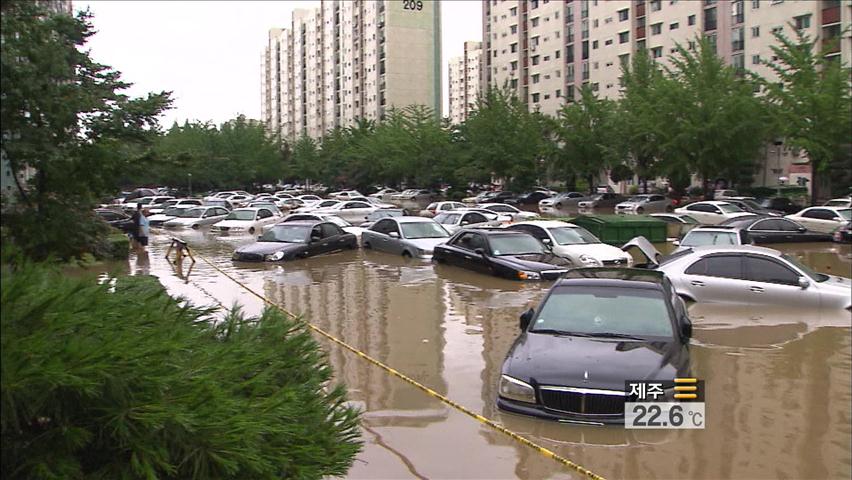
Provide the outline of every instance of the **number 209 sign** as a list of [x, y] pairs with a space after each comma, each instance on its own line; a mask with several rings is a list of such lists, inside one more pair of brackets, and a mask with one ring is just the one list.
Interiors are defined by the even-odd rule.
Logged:
[[419, 0], [403, 0], [403, 10], [421, 11], [423, 8], [423, 1]]

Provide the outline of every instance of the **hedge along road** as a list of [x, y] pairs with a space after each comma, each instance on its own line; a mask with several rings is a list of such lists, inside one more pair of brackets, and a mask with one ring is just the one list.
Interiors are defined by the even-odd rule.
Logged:
[[[253, 240], [247, 236], [218, 237], [205, 231], [180, 232], [195, 250], [257, 292], [310, 319], [314, 324], [370, 355], [482, 415], [603, 476], [614, 478], [662, 478], [849, 477], [852, 473], [848, 457], [852, 427], [848, 413], [852, 371], [852, 340], [848, 314], [821, 317], [814, 312], [754, 307], [691, 306], [690, 313], [696, 326], [691, 351], [695, 376], [706, 380], [708, 423], [706, 430], [661, 432], [564, 425], [502, 413], [493, 405], [503, 356], [517, 335], [518, 315], [541, 299], [548, 285], [514, 283], [453, 268], [404, 259], [372, 251], [346, 252], [279, 265], [232, 264], [230, 255], [235, 247]], [[364, 449], [348, 475], [356, 478], [581, 478], [578, 474], [452, 409], [335, 345], [324, 342], [339, 380], [347, 383], [351, 399], [364, 410]], [[173, 294], [183, 295], [200, 304], [212, 304], [211, 295], [226, 306], [238, 301], [249, 314], [259, 312], [263, 303], [202, 262], [196, 263], [186, 285], [163, 258], [170, 237], [154, 233], [147, 257], [130, 256], [130, 272], [157, 274]], [[852, 268], [849, 245], [803, 244], [787, 249], [818, 269], [842, 274]]]

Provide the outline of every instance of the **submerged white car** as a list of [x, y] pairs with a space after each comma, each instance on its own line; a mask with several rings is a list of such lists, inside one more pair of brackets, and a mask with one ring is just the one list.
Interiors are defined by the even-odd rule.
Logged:
[[224, 219], [230, 212], [226, 208], [215, 206], [203, 206], [190, 209], [180, 214], [179, 216], [165, 222], [163, 227], [170, 228], [190, 228], [197, 229], [202, 226], [214, 224]]
[[[355, 235], [360, 240], [361, 234], [365, 229], [360, 227], [354, 226], [341, 218], [334, 215], [330, 215], [310, 213], [301, 214], [295, 213], [286, 216], [276, 224], [278, 224], [293, 221], [312, 221], [310, 220], [329, 222], [333, 223], [346, 232]], [[264, 230], [269, 229], [268, 225]]]
[[811, 230], [824, 233], [831, 233], [840, 227], [852, 220], [852, 209], [846, 208], [821, 206], [806, 208], [795, 214], [784, 216], [802, 225]]
[[239, 208], [232, 211], [222, 220], [218, 222], [211, 227], [211, 231], [226, 233], [245, 233], [254, 234], [261, 231], [263, 226], [275, 223], [282, 217], [270, 208], [260, 207], [251, 207], [249, 208]]
[[465, 209], [439, 213], [433, 219], [440, 224], [451, 234], [456, 232], [462, 228], [493, 227], [497, 227], [501, 225], [501, 221], [494, 216], [490, 218], [484, 213]]
[[478, 208], [486, 209], [501, 215], [506, 215], [510, 216], [512, 221], [518, 221], [534, 219], [540, 217], [536, 212], [523, 211], [513, 206], [503, 203], [487, 203], [478, 205]]
[[599, 266], [624, 267], [632, 266], [632, 257], [621, 249], [604, 243], [586, 229], [564, 221], [528, 221], [515, 223], [506, 227], [511, 230], [519, 230], [530, 234], [549, 246], [556, 255], [569, 259], [574, 267], [595, 267]]
[[734, 204], [722, 201], [700, 201], [675, 209], [674, 213], [678, 214], [689, 215], [705, 225], [717, 225], [730, 219], [756, 215], [753, 213], [747, 212]]

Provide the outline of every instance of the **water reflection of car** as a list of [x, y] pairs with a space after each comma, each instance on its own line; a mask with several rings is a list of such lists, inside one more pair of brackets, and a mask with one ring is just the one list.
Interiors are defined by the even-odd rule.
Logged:
[[852, 309], [852, 281], [847, 278], [818, 273], [791, 256], [770, 248], [751, 246], [716, 246], [690, 247], [664, 258], [645, 238], [639, 237], [625, 244], [625, 248], [635, 246], [639, 248], [653, 268], [666, 274], [681, 297], [693, 302], [786, 305], [816, 309]]
[[222, 220], [218, 222], [211, 227], [211, 231], [223, 233], [247, 233], [252, 234], [261, 230], [264, 225], [268, 225], [277, 222], [280, 218], [280, 214], [270, 208], [260, 207], [252, 208], [248, 207], [246, 208], [239, 208], [232, 211]]
[[616, 205], [615, 209], [615, 213], [635, 213], [639, 214], [657, 212], [672, 212], [674, 208], [671, 200], [660, 194], [642, 194], [635, 195], [627, 200]]
[[229, 213], [225, 208], [212, 206], [202, 206], [187, 210], [170, 220], [167, 221], [162, 225], [166, 228], [190, 228], [197, 229], [202, 226], [214, 224], [226, 218]]
[[466, 209], [440, 213], [434, 217], [434, 220], [439, 223], [450, 233], [454, 233], [462, 228], [493, 227], [502, 225], [496, 214], [489, 215], [481, 212], [473, 211]]
[[758, 244], [781, 243], [818, 242], [833, 240], [831, 234], [812, 231], [789, 219], [772, 216], [753, 216], [749, 217], [732, 219], [723, 222], [720, 226], [729, 226], [743, 229], [747, 234], [749, 239]]
[[257, 242], [238, 248], [232, 256], [232, 260], [250, 262], [277, 261], [284, 261], [324, 254], [345, 249], [357, 249], [357, 240], [353, 234], [344, 232], [340, 227], [330, 222], [306, 221], [293, 221], [284, 223], [276, 224], [259, 237]]
[[812, 230], [825, 233], [831, 233], [837, 228], [852, 220], [852, 209], [835, 207], [812, 207], [806, 208], [795, 214], [784, 217], [793, 220]]
[[626, 198], [618, 194], [610, 192], [598, 193], [593, 195], [587, 200], [580, 201], [578, 204], [578, 208], [592, 209], [611, 208], [625, 200]]
[[373, 249], [412, 258], [431, 258], [435, 246], [445, 242], [450, 235], [444, 227], [432, 219], [412, 216], [382, 218], [362, 233], [362, 244], [365, 249]]
[[513, 280], [554, 280], [566, 272], [571, 265], [571, 261], [555, 254], [533, 236], [525, 232], [502, 229], [462, 229], [445, 243], [435, 246], [433, 256], [434, 261]]
[[[631, 379], [671, 382], [673, 378], [688, 375], [690, 371], [689, 343], [692, 327], [685, 306], [663, 273], [636, 269], [582, 268], [572, 270], [555, 283], [537, 309], [530, 309], [521, 316], [521, 333], [508, 352], [503, 364], [498, 389], [497, 406], [506, 411], [554, 420], [590, 424], [624, 423], [624, 404], [629, 398], [623, 383]], [[674, 391], [672, 386], [664, 391], [665, 399], [673, 399]]]
[[541, 200], [538, 205], [540, 210], [544, 212], [555, 209], [559, 209], [577, 206], [579, 202], [591, 199], [587, 195], [577, 192], [564, 192], [548, 198]]
[[540, 241], [550, 246], [553, 252], [570, 260], [575, 267], [613, 266], [632, 266], [632, 257], [619, 248], [603, 243], [590, 232], [583, 228], [573, 224], [561, 221], [530, 221], [511, 224], [506, 229], [523, 231], [532, 235]]
[[839, 227], [833, 232], [832, 237], [833, 241], [840, 243], [848, 243], [852, 242], [852, 221], [851, 221]]

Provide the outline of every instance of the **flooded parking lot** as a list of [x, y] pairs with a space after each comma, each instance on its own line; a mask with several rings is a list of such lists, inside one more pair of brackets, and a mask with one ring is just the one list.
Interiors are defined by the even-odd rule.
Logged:
[[[459, 269], [372, 251], [356, 250], [282, 264], [234, 264], [229, 258], [236, 247], [254, 240], [248, 236], [219, 236], [198, 230], [179, 233], [195, 251], [254, 289], [359, 349], [458, 402], [607, 478], [848, 478], [852, 473], [852, 421], [849, 408], [852, 385], [852, 342], [849, 313], [823, 314], [786, 308], [693, 304], [689, 310], [695, 327], [691, 348], [693, 374], [706, 380], [707, 428], [703, 430], [663, 431], [630, 431], [620, 428], [567, 425], [504, 413], [495, 408], [496, 386], [504, 356], [518, 333], [518, 315], [541, 300], [548, 284], [511, 282]], [[532, 450], [454, 410], [340, 348], [323, 341], [339, 379], [347, 384], [351, 400], [364, 409], [364, 449], [348, 474], [353, 478], [568, 478], [578, 476]], [[239, 302], [249, 314], [260, 311], [262, 303], [202, 261], [195, 264], [186, 283], [163, 257], [170, 237], [155, 233], [147, 255], [130, 257], [130, 272], [156, 274], [173, 294], [183, 295], [200, 304]], [[817, 269], [848, 277], [852, 264], [850, 245], [821, 243], [780, 246]]]

